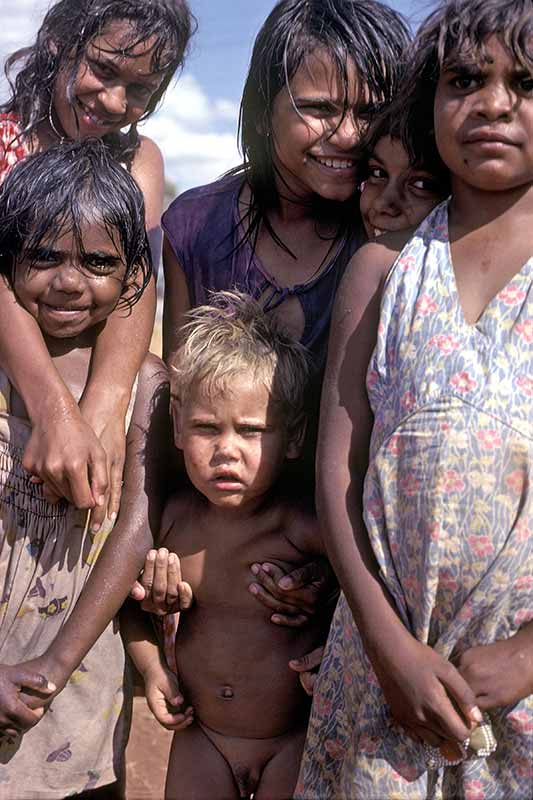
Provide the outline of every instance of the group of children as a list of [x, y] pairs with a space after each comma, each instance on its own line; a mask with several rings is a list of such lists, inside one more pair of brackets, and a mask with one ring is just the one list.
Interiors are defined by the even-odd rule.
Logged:
[[[184, 193], [163, 214], [165, 283], [164, 346], [166, 364], [145, 353], [154, 313], [153, 265], [159, 261], [162, 167], [159, 151], [135, 128], [155, 107], [183, 58], [194, 23], [185, 0], [61, 0], [49, 9], [34, 46], [9, 58], [8, 69], [21, 63], [0, 119], [0, 311], [0, 795], [11, 798], [120, 797], [132, 698], [124, 647], [144, 680], [147, 700], [158, 722], [175, 731], [165, 787], [167, 798], [302, 798], [526, 800], [533, 791], [533, 521], [529, 503], [533, 369], [531, 316], [533, 177], [533, 0], [444, 0], [410, 42], [402, 18], [376, 0], [279, 0], [257, 37], [240, 109], [243, 165], [213, 184]], [[128, 594], [147, 557], [143, 575], [131, 594], [178, 626], [170, 640]], [[298, 674], [302, 664], [319, 661], [327, 639], [318, 677]], [[322, 380], [314, 507], [312, 468]], [[332, 621], [334, 589], [328, 559], [342, 590]]]

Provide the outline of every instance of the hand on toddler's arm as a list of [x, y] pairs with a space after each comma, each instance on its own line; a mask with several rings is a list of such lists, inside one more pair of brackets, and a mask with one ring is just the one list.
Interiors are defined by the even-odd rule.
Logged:
[[478, 706], [484, 710], [512, 705], [533, 693], [533, 624], [530, 623], [509, 639], [482, 646], [477, 646], [467, 650], [454, 660], [458, 670], [471, 687], [475, 695]]
[[[22, 663], [14, 666], [0, 665], [0, 730], [11, 735], [27, 730], [39, 722], [44, 713], [46, 703], [56, 690], [56, 686], [48, 681], [45, 676], [29, 668], [27, 664]], [[24, 689], [32, 691], [33, 709], [28, 706]]]
[[304, 690], [308, 695], [312, 696], [314, 691], [314, 686], [323, 657], [325, 648], [321, 646], [300, 658], [289, 661], [289, 667], [293, 670], [300, 673], [299, 678], [302, 686]]
[[140, 577], [135, 583], [130, 591], [130, 597], [140, 602], [142, 609], [156, 615], [162, 615], [181, 612], [190, 608], [193, 601], [193, 596], [190, 584], [182, 580], [180, 560], [175, 553], [171, 553], [163, 547], [156, 550], [150, 550], [147, 554], [143, 571]]
[[318, 558], [287, 574], [279, 567], [271, 563], [253, 564], [251, 568], [255, 581], [249, 585], [250, 592], [265, 606], [273, 611], [271, 620], [274, 624], [296, 627], [301, 626], [308, 622], [310, 617], [322, 610], [327, 603], [338, 594], [338, 586], [332, 568], [325, 559]]
[[160, 724], [168, 730], [178, 731], [183, 730], [194, 721], [194, 713], [191, 705], [183, 709], [184, 699], [180, 691], [177, 678], [173, 673], [157, 664], [153, 669], [147, 670], [144, 675], [146, 699], [151, 712]]

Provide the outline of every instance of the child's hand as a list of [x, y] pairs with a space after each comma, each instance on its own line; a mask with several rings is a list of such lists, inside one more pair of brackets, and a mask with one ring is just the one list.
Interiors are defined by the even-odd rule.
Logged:
[[106, 454], [93, 430], [82, 418], [76, 405], [73, 410], [66, 410], [56, 418], [50, 414], [41, 420], [32, 418], [32, 433], [24, 451], [23, 466], [28, 472], [42, 479], [56, 496], [65, 498], [77, 508], [91, 508], [103, 501], [107, 488], [107, 477]]
[[308, 695], [312, 696], [314, 691], [314, 686], [320, 665], [322, 661], [325, 647], [321, 646], [300, 658], [289, 661], [289, 667], [293, 670], [300, 673], [299, 678], [302, 686], [304, 690]]
[[147, 554], [143, 571], [139, 579], [135, 583], [130, 591], [130, 596], [141, 603], [142, 609], [157, 615], [163, 615], [180, 612], [190, 608], [193, 601], [192, 589], [189, 583], [182, 581], [180, 560], [175, 553], [171, 553], [164, 547], [157, 550], [150, 550]]
[[[0, 665], [0, 730], [12, 736], [29, 729], [39, 722], [44, 713], [46, 703], [50, 695], [56, 691], [56, 686], [48, 681], [45, 676], [27, 668], [26, 664], [19, 664], [14, 666]], [[32, 691], [38, 707], [31, 709], [22, 698], [24, 689]]]
[[326, 560], [318, 558], [286, 574], [279, 567], [271, 563], [253, 564], [251, 570], [256, 580], [249, 585], [249, 590], [261, 603], [274, 612], [270, 618], [274, 624], [296, 627], [304, 625], [318, 611], [322, 611], [325, 604], [334, 596], [338, 595], [338, 586], [332, 568]]
[[482, 719], [482, 714], [477, 706], [475, 694], [454, 666], [429, 647], [419, 642], [405, 631], [405, 639], [400, 648], [397, 643], [387, 644], [372, 655], [373, 666], [395, 721], [405, 729], [409, 735], [434, 747], [440, 747], [447, 740], [462, 742], [469, 736], [472, 730]]
[[528, 625], [509, 639], [482, 646], [476, 646], [462, 653], [455, 661], [458, 670], [471, 687], [476, 696], [478, 706], [484, 710], [513, 705], [533, 693], [533, 625]]
[[151, 712], [160, 724], [168, 730], [178, 731], [186, 729], [194, 720], [194, 713], [191, 706], [178, 711], [185, 701], [180, 692], [178, 681], [175, 674], [158, 665], [153, 671], [148, 671], [144, 675], [146, 699]]

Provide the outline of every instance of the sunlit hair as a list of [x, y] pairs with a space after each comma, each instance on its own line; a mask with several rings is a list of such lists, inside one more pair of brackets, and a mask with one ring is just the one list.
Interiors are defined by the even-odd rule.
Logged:
[[533, 74], [533, 0], [448, 0], [439, 5], [422, 25], [416, 35], [405, 78], [390, 112], [397, 115], [403, 143], [412, 158], [416, 158], [416, 152], [432, 152], [437, 154], [433, 124], [434, 103], [437, 85], [441, 71], [457, 67], [461, 70], [485, 62], [485, 46], [488, 38], [495, 34], [522, 68]]
[[[67, 92], [69, 103], [74, 104], [74, 83], [78, 69], [92, 40], [104, 33], [111, 22], [122, 20], [129, 22], [129, 37], [119, 51], [125, 57], [138, 45], [153, 37], [155, 41], [151, 51], [151, 70], [165, 73], [162, 83], [152, 96], [140, 120], [146, 119], [156, 108], [177, 69], [182, 66], [189, 40], [196, 24], [186, 0], [60, 0], [50, 8], [43, 21], [33, 45], [16, 51], [6, 61], [5, 70], [11, 89], [11, 98], [0, 107], [0, 111], [15, 114], [21, 125], [24, 136], [28, 136], [35, 127], [49, 117], [55, 83], [59, 73], [66, 69], [68, 74]], [[140, 142], [135, 123], [127, 133], [113, 133], [104, 137], [113, 147], [116, 155], [123, 160], [130, 160]], [[16, 77], [11, 76], [18, 67]]]
[[222, 291], [210, 294], [210, 304], [196, 307], [187, 314], [188, 322], [180, 329], [180, 342], [171, 364], [171, 377], [172, 391], [180, 403], [184, 403], [192, 387], [201, 384], [202, 390], [213, 396], [230, 388], [232, 379], [241, 374], [251, 375], [254, 381], [262, 382], [267, 388], [288, 429], [301, 421], [304, 411], [304, 400], [309, 372], [306, 350], [300, 343], [283, 332], [272, 316], [266, 315], [257, 302], [248, 295], [235, 291]]
[[[369, 126], [360, 144], [358, 171], [358, 180], [363, 183], [369, 176], [369, 163], [380, 140], [386, 136], [403, 144], [403, 122], [394, 103], [380, 112]], [[426, 171], [434, 176], [439, 191], [443, 199], [450, 194], [450, 172], [440, 159], [433, 136], [429, 136], [422, 128], [411, 131], [411, 148], [407, 150], [410, 166], [414, 169]]]
[[78, 250], [83, 255], [83, 229], [85, 225], [103, 226], [123, 260], [126, 268], [123, 293], [120, 303], [128, 308], [139, 299], [150, 278], [152, 270], [150, 250], [145, 227], [143, 195], [131, 176], [112, 156], [107, 146], [99, 140], [89, 140], [67, 143], [30, 156], [11, 169], [0, 189], [0, 272], [11, 284], [19, 261], [28, 257], [31, 266], [31, 254], [43, 247], [53, 249], [54, 243], [64, 234], [72, 232]]
[[[267, 210], [279, 207], [279, 196], [273, 159], [272, 114], [274, 101], [279, 92], [286, 87], [290, 89], [290, 81], [307, 58], [321, 50], [329, 55], [344, 88], [345, 113], [351, 113], [348, 96], [350, 66], [355, 67], [360, 94], [353, 114], [364, 120], [371, 118], [377, 107], [390, 100], [395, 91], [399, 71], [410, 36], [407, 26], [401, 16], [376, 0], [282, 0], [273, 9], [256, 38], [241, 103], [239, 129], [244, 172], [252, 190], [252, 205], [249, 217], [250, 236], [262, 222], [268, 225]], [[342, 220], [343, 215], [353, 220], [353, 210], [350, 203], [338, 204], [335, 214]]]

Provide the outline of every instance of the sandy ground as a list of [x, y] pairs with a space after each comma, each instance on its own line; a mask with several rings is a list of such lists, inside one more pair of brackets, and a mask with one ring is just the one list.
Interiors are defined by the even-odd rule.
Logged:
[[153, 717], [143, 696], [136, 696], [134, 700], [133, 715], [133, 722], [126, 754], [126, 800], [163, 800], [167, 762], [173, 734], [160, 726]]

